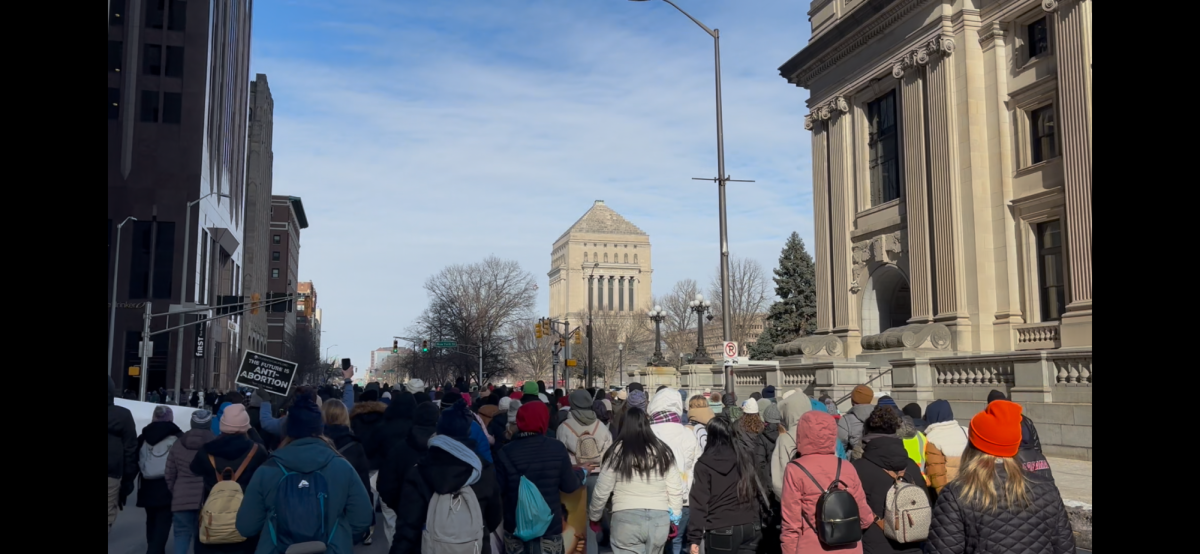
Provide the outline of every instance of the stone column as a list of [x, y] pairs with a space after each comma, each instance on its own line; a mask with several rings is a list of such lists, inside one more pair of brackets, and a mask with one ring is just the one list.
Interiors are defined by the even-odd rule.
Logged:
[[962, 229], [958, 221], [961, 210], [958, 171], [958, 151], [955, 110], [953, 65], [948, 58], [954, 51], [953, 38], [939, 36], [932, 40], [922, 52], [928, 59], [928, 91], [929, 167], [931, 190], [934, 283], [936, 288], [935, 321], [946, 324], [952, 332], [952, 348], [956, 351], [970, 351], [972, 347], [964, 293]]
[[828, 156], [826, 123], [819, 120], [819, 114], [815, 112], [806, 117], [805, 128], [813, 131], [812, 140], [813, 189], [816, 265], [817, 309], [817, 334], [828, 334], [833, 328], [833, 311], [831, 289], [831, 257], [829, 237], [829, 210], [827, 162]]
[[1092, 1], [1088, 0], [1042, 0], [1043, 9], [1058, 16], [1053, 17], [1057, 68], [1061, 148], [1063, 161], [1066, 225], [1068, 304], [1062, 322], [1061, 334], [1063, 347], [1092, 345], [1092, 209], [1091, 18]]
[[893, 68], [893, 76], [902, 80], [900, 94], [901, 133], [907, 216], [907, 233], [910, 274], [910, 287], [912, 316], [909, 323], [930, 323], [933, 318], [929, 230], [928, 181], [926, 171], [925, 110], [923, 79], [924, 68], [900, 61]]
[[859, 314], [850, 287], [852, 265], [850, 232], [855, 212], [853, 178], [854, 165], [853, 146], [853, 119], [849, 115], [849, 107], [845, 99], [839, 95], [822, 108], [822, 117], [826, 110], [831, 114], [828, 126], [830, 200], [829, 204], [830, 244], [832, 263], [832, 293], [835, 333], [842, 337], [845, 356], [852, 358], [861, 351], [860, 342]]

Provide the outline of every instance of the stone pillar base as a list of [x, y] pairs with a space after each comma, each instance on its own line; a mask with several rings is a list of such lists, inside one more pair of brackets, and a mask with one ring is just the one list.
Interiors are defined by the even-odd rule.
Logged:
[[1091, 303], [1089, 302], [1085, 305], [1073, 310], [1074, 306], [1068, 306], [1067, 311], [1062, 317], [1060, 327], [1061, 347], [1066, 348], [1092, 347], [1092, 316]]
[[658, 386], [663, 385], [673, 388], [680, 388], [680, 374], [674, 367], [668, 366], [648, 366], [642, 370], [642, 375], [639, 381], [643, 386], [649, 396], [652, 396], [655, 390]]
[[922, 410], [931, 402], [937, 399], [934, 392], [935, 377], [933, 370], [927, 358], [919, 358], [915, 359], [897, 359], [889, 361], [892, 368], [892, 396], [899, 407], [915, 402], [921, 406]]

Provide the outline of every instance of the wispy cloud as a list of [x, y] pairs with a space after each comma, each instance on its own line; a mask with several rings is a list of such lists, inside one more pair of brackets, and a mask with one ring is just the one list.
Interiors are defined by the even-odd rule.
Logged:
[[[544, 308], [550, 244], [599, 198], [650, 234], [654, 253], [654, 292], [662, 293], [682, 277], [707, 282], [718, 258], [716, 186], [690, 178], [716, 176], [716, 158], [712, 40], [664, 2], [633, 3], [616, 0], [446, 0], [435, 2], [363, 0], [332, 4], [304, 1], [255, 4], [252, 71], [267, 74], [275, 101], [274, 186], [276, 193], [302, 196], [311, 226], [301, 236], [300, 279], [314, 280], [325, 315], [323, 343], [366, 364], [366, 354], [400, 332], [427, 305], [422, 282], [447, 264], [476, 261], [489, 254], [517, 260], [540, 280]], [[812, 234], [808, 134], [803, 128], [805, 92], [780, 79], [776, 68], [808, 41], [806, 4], [787, 0], [680, 1], [696, 18], [721, 29], [727, 173], [756, 183], [731, 183], [727, 194], [730, 250], [773, 267], [786, 236], [795, 229], [810, 245]]]

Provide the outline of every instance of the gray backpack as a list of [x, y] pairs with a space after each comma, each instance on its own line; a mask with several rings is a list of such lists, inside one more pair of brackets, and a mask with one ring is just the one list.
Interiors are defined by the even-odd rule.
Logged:
[[139, 454], [139, 469], [144, 479], [157, 479], [164, 478], [165, 474], [165, 468], [169, 451], [178, 438], [174, 436], [169, 436], [153, 446], [144, 442]]
[[473, 490], [470, 486], [466, 486], [452, 494], [433, 494], [427, 508], [427, 515], [421, 545], [421, 554], [481, 554], [485, 546], [486, 531], [480, 506]]

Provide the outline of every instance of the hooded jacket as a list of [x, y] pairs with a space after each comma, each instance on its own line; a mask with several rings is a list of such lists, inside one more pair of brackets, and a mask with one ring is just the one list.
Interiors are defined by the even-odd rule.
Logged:
[[215, 438], [209, 429], [193, 429], [186, 432], [172, 447], [168, 455], [165, 473], [165, 479], [172, 495], [171, 506], [172, 511], [198, 510], [201, 506], [204, 489], [203, 478], [193, 472], [190, 467], [201, 447]]
[[[436, 445], [429, 448], [428, 453], [413, 467], [407, 471], [403, 481], [402, 496], [406, 501], [397, 508], [396, 531], [389, 554], [417, 554], [421, 552], [423, 530], [425, 526], [427, 511], [433, 494], [451, 494], [469, 485], [478, 500], [486, 529], [490, 533], [501, 524], [503, 509], [493, 466], [482, 462], [468, 447], [451, 452]], [[473, 463], [462, 458], [467, 455], [475, 456]]]
[[[168, 508], [172, 502], [171, 492], [165, 477], [153, 479], [147, 479], [139, 473], [138, 486], [138, 496], [135, 506], [145, 508]], [[144, 444], [156, 445], [170, 437], [182, 437], [183, 431], [172, 422], [164, 421], [157, 421], [147, 425], [137, 440], [139, 453]]]
[[712, 449], [706, 449], [697, 462], [695, 468], [694, 481], [689, 494], [690, 512], [687, 530], [688, 540], [693, 544], [701, 544], [706, 530], [723, 528], [756, 522], [758, 512], [758, 502], [752, 498], [745, 502], [738, 498], [738, 484], [742, 476], [733, 449], [728, 446], [716, 446]]
[[[877, 438], [869, 442], [864, 448], [863, 457], [852, 462], [863, 488], [867, 503], [878, 519], [885, 513], [887, 492], [893, 487], [895, 481], [884, 471], [905, 472], [901, 480], [925, 489], [925, 482], [916, 463], [909, 458], [901, 439], [889, 436]], [[892, 554], [896, 553], [917, 554], [921, 551], [920, 543], [899, 543], [887, 538], [878, 524], [872, 524], [864, 532], [862, 543], [865, 554]]]
[[[1025, 472], [1030, 506], [1022, 510], [1012, 510], [1002, 496], [995, 510], [983, 511], [961, 498], [961, 484], [953, 480], [942, 490], [934, 504], [930, 529], [924, 552], [932, 554], [957, 554], [971, 552], [985, 552], [992, 554], [1074, 554], [1076, 550], [1072, 527], [1058, 489], [1053, 482], [1036, 473]], [[994, 486], [997, 491], [1004, 491], [1007, 475], [1002, 465], [998, 467]]]
[[[675, 458], [677, 467], [681, 473], [681, 478], [683, 482], [684, 506], [688, 505], [687, 498], [691, 483], [693, 470], [700, 453], [700, 447], [694, 432], [680, 423], [668, 422], [651, 424], [651, 429], [658, 438], [670, 447]], [[671, 411], [679, 415], [682, 421], [683, 413], [683, 405], [681, 397], [678, 391], [669, 387], [656, 392], [649, 402], [647, 413], [652, 414], [664, 411]]]
[[[575, 418], [567, 415], [561, 422], [556, 432], [556, 438], [567, 448], [572, 464], [578, 463], [576, 456], [579, 441], [585, 432], [589, 432], [595, 437], [602, 457], [613, 444], [613, 438], [608, 428], [603, 422], [596, 420], [589, 425], [583, 425]], [[558, 413], [569, 414], [570, 412], [559, 411]]]
[[968, 431], [955, 420], [949, 403], [944, 400], [936, 400], [927, 407], [925, 418], [928, 423], [925, 434], [927, 440], [925, 472], [935, 490], [940, 493], [945, 484], [955, 477], [959, 468], [961, 456], [968, 442]]
[[119, 505], [124, 506], [126, 497], [133, 490], [134, 482], [138, 474], [138, 449], [137, 432], [131, 412], [126, 408], [115, 405], [116, 387], [110, 376], [108, 382], [108, 477], [122, 480]]
[[[369, 458], [373, 457], [378, 458], [381, 464], [385, 461], [390, 446], [405, 439], [413, 425], [417, 404], [412, 394], [405, 392], [393, 393], [393, 399], [384, 412], [383, 422], [375, 433], [369, 437], [357, 437], [363, 444], [365, 455]], [[379, 469], [376, 465], [373, 469]]]
[[295, 441], [271, 454], [268, 460], [255, 473], [248, 487], [237, 515], [236, 529], [243, 536], [261, 536], [255, 554], [271, 554], [275, 549], [267, 523], [275, 504], [275, 487], [284, 475], [281, 465], [290, 471], [302, 473], [320, 472], [326, 480], [329, 494], [326, 500], [325, 529], [334, 529], [326, 554], [353, 554], [353, 537], [363, 534], [373, 523], [373, 510], [367, 492], [354, 468], [321, 438], [303, 438]]
[[[190, 466], [191, 471], [203, 479], [202, 504], [216, 484], [217, 471], [208, 457], [211, 453], [220, 471], [230, 467], [230, 474], [234, 473], [256, 443], [245, 434], [224, 434], [201, 446]], [[195, 553], [202, 554], [222, 552], [229, 553], [254, 553], [260, 546], [258, 533], [249, 534], [239, 531], [247, 540], [241, 543], [217, 545], [205, 544], [195, 541]], [[268, 456], [265, 448], [260, 444], [236, 483], [245, 491]], [[271, 544], [268, 537], [266, 543]]]
[[[837, 476], [846, 485], [846, 489], [857, 501], [861, 527], [865, 529], [873, 524], [874, 518], [868, 505], [856, 470], [851, 463], [837, 457], [835, 444], [838, 439], [836, 420], [828, 413], [811, 411], [803, 415], [795, 431], [799, 459], [787, 465], [785, 474], [782, 501], [782, 551], [788, 553], [829, 551], [821, 543], [809, 524], [815, 524], [816, 501]], [[862, 553], [862, 545], [860, 541], [851, 547], [837, 547], [836, 552]], [[812, 479], [796, 464], [801, 464], [812, 475]]]
[[805, 394], [794, 394], [782, 400], [778, 404], [781, 415], [781, 421], [787, 432], [779, 434], [770, 461], [770, 482], [771, 490], [777, 500], [782, 498], [783, 490], [784, 475], [788, 464], [793, 458], [796, 452], [795, 434], [800, 420], [803, 415], [811, 410], [811, 404]]
[[393, 443], [389, 449], [383, 466], [379, 471], [376, 484], [381, 500], [394, 510], [401, 506], [401, 490], [409, 469], [415, 466], [429, 449], [428, 442], [436, 432], [436, 428], [441, 412], [434, 403], [424, 403], [416, 409], [414, 423], [406, 437]]
[[864, 424], [876, 406], [872, 404], [859, 404], [854, 406], [837, 421], [838, 440], [842, 443], [847, 454], [853, 451], [861, 445]]
[[[355, 436], [365, 444], [371, 443], [377, 445], [382, 443], [374, 441], [374, 433], [383, 427], [387, 405], [379, 401], [356, 402], [350, 412], [351, 428]], [[367, 454], [370, 470], [378, 470], [383, 463], [387, 453], [376, 451], [372, 452], [368, 450]]]

